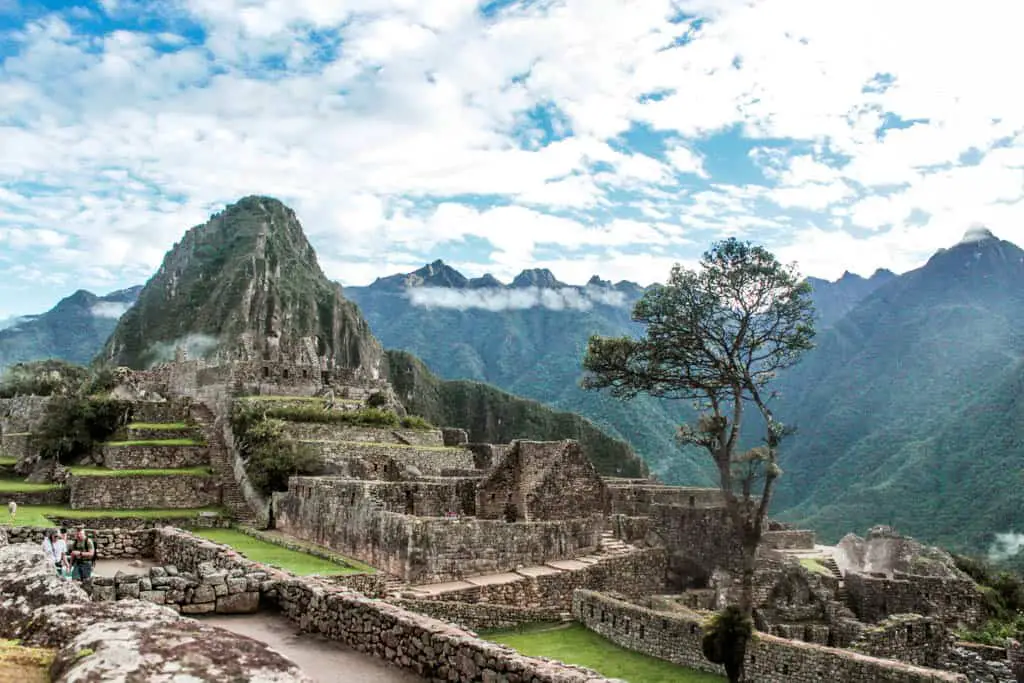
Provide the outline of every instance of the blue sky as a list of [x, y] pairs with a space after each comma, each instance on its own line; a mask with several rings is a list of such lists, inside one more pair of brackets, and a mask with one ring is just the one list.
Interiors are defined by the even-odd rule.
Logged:
[[714, 240], [733, 234], [763, 243], [807, 274], [835, 279], [846, 269], [866, 275], [881, 267], [907, 271], [981, 222], [1003, 238], [1024, 243], [1024, 98], [1002, 85], [1024, 50], [1015, 34], [1024, 10], [1002, 0], [978, 0], [965, 15], [956, 3], [793, 0], [580, 0], [482, 3], [469, 0], [190, 0], [73, 2], [0, 0], [0, 317], [41, 311], [81, 286], [100, 293], [145, 281], [183, 231], [245, 194], [275, 195], [296, 209], [329, 275], [346, 284], [361, 284], [441, 257], [472, 277], [489, 271], [505, 281], [525, 267], [548, 267], [563, 281], [582, 284], [592, 275], [645, 282], [663, 279], [674, 261], [690, 262]]

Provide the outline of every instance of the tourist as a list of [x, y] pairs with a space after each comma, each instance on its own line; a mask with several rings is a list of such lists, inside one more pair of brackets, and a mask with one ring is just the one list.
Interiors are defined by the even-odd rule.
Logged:
[[55, 558], [59, 564], [58, 573], [62, 576], [70, 576], [70, 565], [68, 557], [67, 536], [67, 531], [66, 527], [61, 527], [53, 544]]
[[72, 569], [72, 578], [83, 581], [89, 580], [91, 576], [95, 559], [95, 545], [92, 538], [87, 536], [84, 529], [80, 527], [77, 531], [72, 545], [70, 554]]
[[46, 530], [44, 533], [44, 537], [42, 543], [42, 549], [50, 564], [55, 567], [58, 574], [60, 573], [59, 561], [55, 553], [54, 542], [56, 539], [56, 530]]
[[8, 504], [9, 515], [12, 522], [15, 520], [18, 506], [15, 500], [10, 500]]

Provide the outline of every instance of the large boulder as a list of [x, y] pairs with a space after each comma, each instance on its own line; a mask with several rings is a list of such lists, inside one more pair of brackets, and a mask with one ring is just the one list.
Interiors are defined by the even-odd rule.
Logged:
[[258, 641], [181, 616], [169, 608], [131, 599], [105, 603], [92, 602], [79, 585], [57, 577], [41, 551], [32, 545], [19, 544], [0, 547], [0, 637], [21, 639], [24, 644], [58, 650], [51, 673], [53, 681], [184, 680], [195, 682], [312, 683], [292, 662]]

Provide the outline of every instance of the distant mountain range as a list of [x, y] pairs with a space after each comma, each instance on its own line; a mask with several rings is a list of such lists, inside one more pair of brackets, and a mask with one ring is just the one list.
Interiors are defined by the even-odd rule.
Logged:
[[[783, 448], [783, 476], [774, 505], [776, 515], [812, 527], [827, 539], [877, 523], [890, 523], [913, 535], [964, 550], [985, 550], [996, 532], [1024, 532], [1024, 491], [1021, 468], [1024, 451], [1024, 321], [1024, 250], [975, 228], [959, 243], [937, 253], [922, 268], [900, 275], [881, 269], [868, 278], [848, 273], [834, 282], [810, 278], [818, 321], [817, 347], [777, 381], [776, 415], [800, 430]], [[491, 276], [468, 278], [439, 260], [412, 272], [380, 277], [369, 286], [344, 288], [343, 295], [357, 304], [373, 332], [386, 348], [413, 353], [443, 379], [479, 381], [590, 419], [612, 436], [628, 441], [659, 476], [672, 483], [714, 484], [704, 454], [682, 450], [673, 439], [677, 426], [694, 415], [687, 404], [640, 397], [627, 403], [579, 389], [580, 361], [589, 335], [639, 334], [642, 330], [630, 320], [632, 306], [646, 288], [631, 282], [612, 283], [595, 276], [583, 285], [567, 285], [548, 270], [528, 269], [506, 284]], [[100, 299], [81, 291], [46, 313], [0, 331], [0, 364], [11, 358], [54, 356], [83, 361], [99, 350], [114, 321], [91, 312], [97, 301], [127, 304], [139, 291], [135, 289]], [[422, 368], [404, 373], [426, 392], [414, 400], [438, 419], [453, 417], [436, 398], [447, 391], [467, 406], [475, 402], [473, 384], [456, 382], [439, 389]], [[604, 472], [636, 468], [612, 446], [601, 446]], [[475, 429], [502, 436], [502, 417], [479, 417]], [[420, 368], [416, 360], [390, 353], [391, 368]], [[77, 340], [70, 331], [89, 322], [89, 333]]]
[[136, 286], [99, 296], [82, 289], [59, 302], [47, 312], [8, 320], [6, 326], [0, 326], [0, 368], [21, 362], [47, 358], [58, 358], [77, 363], [89, 363], [117, 326], [119, 318], [134, 304], [142, 287]]

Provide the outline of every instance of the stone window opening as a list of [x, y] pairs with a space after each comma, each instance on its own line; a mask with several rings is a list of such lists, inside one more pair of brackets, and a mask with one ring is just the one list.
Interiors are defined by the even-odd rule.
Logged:
[[263, 366], [262, 369], [262, 377], [266, 379], [270, 377], [270, 370], [269, 366]]
[[689, 505], [691, 508], [696, 506], [696, 503], [695, 496], [690, 496], [689, 499]]
[[641, 639], [645, 638], [644, 637], [644, 625], [643, 624], [639, 625], [638, 633], [638, 637]]
[[308, 379], [309, 375], [309, 371], [307, 369], [303, 369], [302, 372], [302, 378], [304, 379]]
[[283, 380], [284, 379], [289, 379], [289, 371], [288, 369], [284, 369], [282, 373]]
[[606, 623], [607, 619], [607, 612], [603, 609], [601, 612], [601, 623]]
[[415, 502], [412, 490], [405, 490], [405, 514], [410, 515], [415, 515]]

